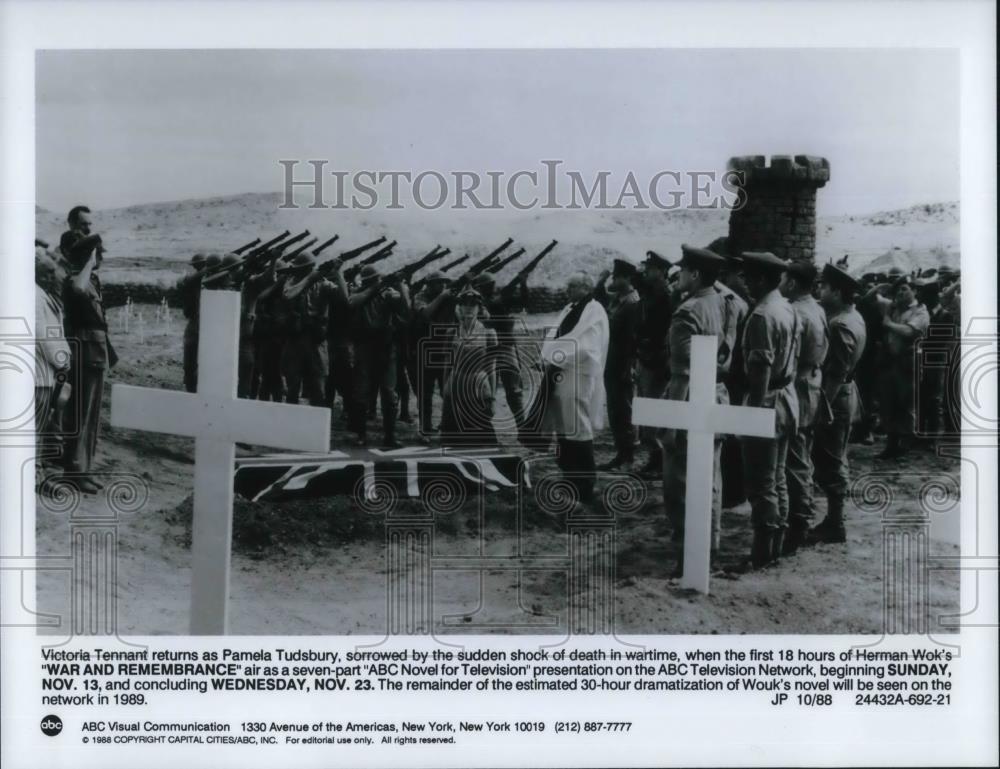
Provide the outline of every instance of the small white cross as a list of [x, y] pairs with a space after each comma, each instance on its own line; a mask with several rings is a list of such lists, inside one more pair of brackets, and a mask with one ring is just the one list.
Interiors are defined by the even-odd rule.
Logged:
[[232, 531], [235, 443], [240, 442], [304, 451], [328, 452], [329, 448], [330, 410], [322, 408], [237, 399], [240, 292], [215, 290], [201, 292], [199, 322], [198, 391], [194, 393], [120, 385], [111, 388], [111, 425], [118, 427], [189, 436], [196, 438], [192, 540], [191, 634], [195, 635], [226, 635]]
[[710, 335], [696, 335], [691, 338], [690, 384], [688, 401], [646, 398], [635, 398], [633, 402], [633, 424], [687, 430], [687, 475], [685, 505], [684, 555], [682, 587], [695, 589], [703, 593], [709, 593], [712, 505], [712, 488], [714, 469], [714, 439], [716, 434], [731, 434], [773, 438], [775, 434], [775, 413], [773, 409], [716, 404], [717, 337]]

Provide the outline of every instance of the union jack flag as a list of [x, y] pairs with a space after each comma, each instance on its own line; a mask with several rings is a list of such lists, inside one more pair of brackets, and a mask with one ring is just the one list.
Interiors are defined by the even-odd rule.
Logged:
[[322, 454], [277, 454], [237, 458], [234, 485], [235, 492], [250, 500], [281, 501], [345, 495], [372, 498], [390, 488], [399, 496], [421, 497], [431, 486], [445, 484], [458, 494], [466, 495], [517, 487], [520, 481], [529, 487], [528, 464], [521, 456], [498, 449], [447, 450], [421, 446], [389, 450], [359, 448]]

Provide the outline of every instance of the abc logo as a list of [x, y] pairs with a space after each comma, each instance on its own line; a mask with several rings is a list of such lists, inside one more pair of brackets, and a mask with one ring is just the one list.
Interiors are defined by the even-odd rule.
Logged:
[[63, 725], [61, 718], [55, 715], [48, 715], [42, 719], [40, 726], [42, 732], [46, 735], [52, 737], [56, 736], [62, 731]]

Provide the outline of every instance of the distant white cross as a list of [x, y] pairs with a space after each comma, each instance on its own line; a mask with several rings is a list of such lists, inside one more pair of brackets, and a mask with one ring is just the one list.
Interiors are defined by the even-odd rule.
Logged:
[[224, 635], [227, 631], [227, 620], [232, 531], [235, 443], [240, 442], [304, 451], [329, 451], [330, 410], [322, 408], [237, 399], [240, 292], [219, 290], [201, 292], [199, 318], [198, 391], [194, 393], [120, 385], [112, 387], [111, 418], [112, 426], [195, 437], [195, 458], [192, 545], [191, 627], [192, 635]]
[[646, 398], [635, 398], [633, 402], [633, 424], [687, 430], [687, 458], [683, 573], [681, 586], [709, 593], [712, 507], [712, 489], [714, 469], [714, 440], [716, 434], [734, 434], [770, 438], [775, 436], [775, 414], [774, 409], [716, 404], [717, 337], [697, 334], [691, 340], [690, 388], [688, 401]]

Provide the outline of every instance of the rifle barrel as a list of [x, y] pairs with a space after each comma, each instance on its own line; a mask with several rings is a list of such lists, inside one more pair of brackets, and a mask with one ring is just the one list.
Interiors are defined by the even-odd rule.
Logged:
[[262, 242], [258, 236], [256, 239], [248, 243], [243, 245], [236, 249], [231, 252], [238, 255], [260, 244]]
[[339, 239], [339, 235], [335, 234], [333, 237], [323, 243], [312, 251], [313, 256], [319, 256], [321, 252], [330, 246]]
[[339, 257], [343, 263], [359, 256], [367, 250], [386, 242], [387, 238], [384, 235], [378, 238], [353, 249], [342, 252]]

